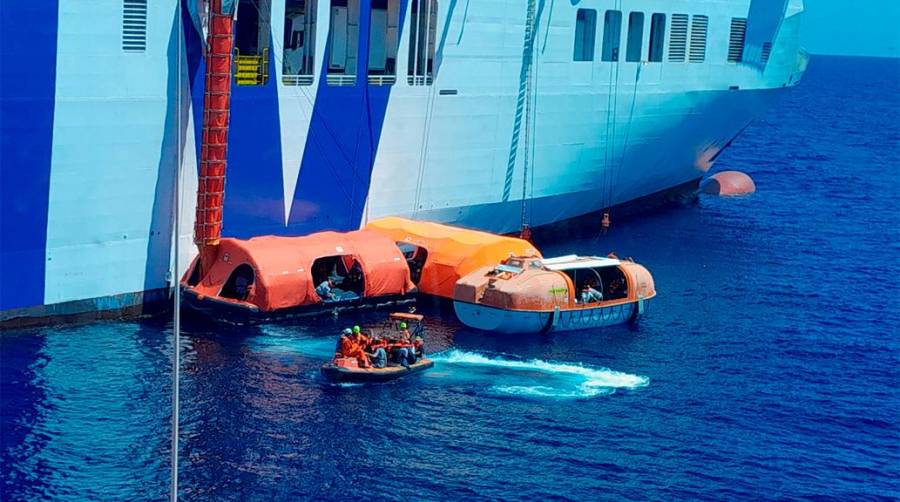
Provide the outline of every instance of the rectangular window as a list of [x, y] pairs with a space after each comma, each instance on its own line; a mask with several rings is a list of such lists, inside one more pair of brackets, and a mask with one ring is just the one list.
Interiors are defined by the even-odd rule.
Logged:
[[368, 65], [368, 82], [372, 85], [393, 85], [396, 80], [396, 66], [399, 44], [400, 0], [371, 0]]
[[692, 17], [689, 61], [692, 63], [704, 63], [707, 40], [708, 17], [704, 15], [697, 15]]
[[666, 15], [661, 13], [654, 13], [651, 18], [651, 22], [649, 42], [648, 59], [651, 62], [663, 62]]
[[122, 48], [126, 52], [144, 52], [146, 49], [147, 21], [147, 0], [123, 0]]
[[359, 23], [360, 12], [358, 0], [331, 0], [328, 47], [327, 84], [337, 86], [350, 86], [355, 85], [356, 81], [358, 54]]
[[644, 23], [644, 14], [641, 12], [632, 12], [629, 16], [628, 37], [626, 51], [626, 62], [641, 62], [642, 46]]
[[573, 61], [594, 61], [594, 54], [596, 27], [596, 20], [597, 14], [595, 9], [578, 9], [576, 18], [574, 52]]
[[618, 61], [621, 41], [621, 27], [622, 15], [621, 11], [608, 10], [605, 14], [602, 55], [602, 61]]
[[309, 85], [313, 83], [315, 68], [315, 43], [317, 4], [316, 0], [286, 0], [284, 23], [284, 34], [282, 68], [282, 82], [286, 85]]
[[669, 44], [669, 61], [674, 62], [685, 62], [688, 25], [688, 16], [684, 14], [673, 14], [671, 21], [671, 28]]
[[745, 40], [747, 22], [747, 18], [733, 18], [731, 22], [731, 29], [729, 42], [728, 61], [734, 63], [741, 62], [743, 58], [743, 51]]
[[410, 30], [408, 62], [408, 85], [432, 85], [436, 69], [434, 64], [436, 41], [436, 32], [438, 4], [436, 0], [411, 0], [410, 15]]

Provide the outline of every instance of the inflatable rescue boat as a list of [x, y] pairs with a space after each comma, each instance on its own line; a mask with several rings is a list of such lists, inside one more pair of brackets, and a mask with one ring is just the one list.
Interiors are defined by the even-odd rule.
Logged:
[[551, 259], [524, 257], [512, 257], [493, 267], [484, 267], [463, 277], [456, 283], [454, 291], [454, 309], [461, 322], [473, 328], [504, 333], [531, 333], [574, 330], [600, 327], [629, 322], [644, 314], [648, 301], [656, 295], [653, 278], [646, 268], [630, 260], [570, 255]]
[[375, 232], [361, 230], [347, 233], [323, 232], [301, 237], [257, 237], [246, 240], [225, 238], [216, 246], [215, 255], [204, 274], [197, 259], [189, 268], [182, 281], [185, 306], [210, 318], [239, 324], [265, 321], [290, 316], [312, 315], [352, 309], [378, 307], [413, 301], [415, 289], [403, 254], [392, 240]]
[[[434, 362], [426, 357], [420, 357], [416, 362], [405, 366], [392, 362], [383, 368], [364, 368], [359, 365], [359, 359], [352, 357], [342, 357], [338, 354], [329, 362], [322, 365], [321, 370], [322, 375], [331, 382], [340, 383], [379, 383], [393, 380], [429, 369], [434, 366]], [[389, 339], [405, 325], [407, 325], [412, 337], [425, 337], [425, 332], [422, 315], [410, 313], [392, 313], [380, 328], [369, 332], [370, 335], [384, 339]]]

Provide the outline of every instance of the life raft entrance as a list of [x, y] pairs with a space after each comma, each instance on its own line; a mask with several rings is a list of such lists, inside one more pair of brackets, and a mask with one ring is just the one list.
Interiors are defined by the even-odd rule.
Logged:
[[345, 292], [352, 292], [361, 297], [365, 294], [365, 277], [359, 259], [352, 255], [336, 255], [316, 259], [313, 263], [312, 268], [313, 283], [317, 285], [329, 279], [333, 281], [335, 288]]

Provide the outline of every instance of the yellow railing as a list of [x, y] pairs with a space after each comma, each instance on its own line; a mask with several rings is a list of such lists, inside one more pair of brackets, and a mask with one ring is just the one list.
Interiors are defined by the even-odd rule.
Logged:
[[268, 81], [269, 73], [269, 49], [265, 47], [261, 55], [240, 55], [238, 49], [235, 47], [234, 60], [234, 77], [236, 85], [263, 85]]

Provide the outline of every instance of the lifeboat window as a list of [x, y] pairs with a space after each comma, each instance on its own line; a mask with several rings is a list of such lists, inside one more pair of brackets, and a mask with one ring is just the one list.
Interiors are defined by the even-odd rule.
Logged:
[[665, 28], [666, 18], [665, 14], [659, 13], [654, 13], [651, 18], [650, 35], [649, 39], [648, 60], [651, 62], [663, 62], [663, 55], [665, 35]]
[[619, 61], [619, 53], [621, 42], [621, 31], [622, 11], [610, 10], [605, 12], [602, 55], [602, 61]]
[[372, 85], [393, 85], [396, 80], [396, 64], [399, 46], [400, 0], [372, 0], [370, 15], [369, 51], [368, 62], [368, 82]]
[[620, 268], [615, 266], [601, 268], [597, 270], [602, 282], [603, 287], [602, 291], [604, 300], [615, 300], [627, 298], [628, 294], [626, 277]]
[[340, 297], [348, 297], [347, 293], [351, 292], [358, 296], [362, 296], [365, 290], [365, 279], [361, 264], [356, 257], [349, 255], [338, 255], [320, 258], [314, 261], [312, 267], [313, 287], [317, 286], [328, 279], [332, 280], [334, 293]]
[[271, 0], [239, 0], [237, 8], [237, 17], [234, 30], [234, 80], [237, 85], [264, 85], [268, 80], [271, 10]]
[[434, 65], [436, 40], [436, 31], [438, 4], [437, 0], [411, 0], [410, 31], [408, 61], [408, 85], [431, 85], [433, 80], [436, 69]]
[[356, 82], [358, 51], [359, 23], [360, 15], [358, 0], [331, 0], [330, 7], [330, 18], [328, 42], [328, 49], [327, 84], [337, 86], [353, 86]]
[[644, 21], [644, 14], [641, 12], [632, 12], [629, 16], [629, 20], [628, 35], [626, 51], [626, 62], [641, 62]]
[[410, 273], [410, 277], [413, 283], [417, 285], [421, 278], [422, 270], [427, 262], [428, 252], [426, 248], [407, 243], [401, 242], [397, 244], [403, 254], [408, 266]]
[[248, 298], [255, 281], [255, 275], [251, 266], [247, 264], [242, 264], [233, 271], [220, 292], [220, 297], [244, 301]]
[[314, 79], [315, 65], [315, 51], [317, 4], [316, 0], [286, 0], [284, 22], [284, 40], [283, 44], [282, 81], [284, 85], [311, 85]]
[[594, 61], [594, 53], [596, 30], [596, 10], [592, 9], [578, 9], [576, 16], [574, 53], [573, 61]]

